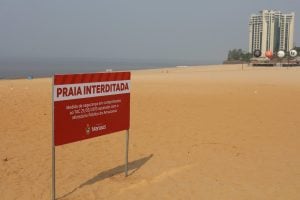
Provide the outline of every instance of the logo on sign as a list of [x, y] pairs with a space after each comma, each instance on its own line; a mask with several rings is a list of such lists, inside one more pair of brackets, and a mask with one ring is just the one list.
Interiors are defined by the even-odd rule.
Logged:
[[96, 125], [98, 126], [93, 126], [92, 128], [92, 132], [94, 132], [104, 130], [106, 129], [106, 125]]
[[89, 124], [87, 124], [85, 130], [87, 135], [89, 135], [91, 131], [91, 128]]

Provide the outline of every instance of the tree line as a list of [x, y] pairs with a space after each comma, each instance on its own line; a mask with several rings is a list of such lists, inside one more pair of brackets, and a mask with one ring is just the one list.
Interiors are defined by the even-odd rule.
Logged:
[[252, 54], [248, 52], [244, 51], [241, 49], [231, 49], [233, 50], [229, 50], [227, 58], [227, 61], [242, 61], [249, 62], [252, 56]]

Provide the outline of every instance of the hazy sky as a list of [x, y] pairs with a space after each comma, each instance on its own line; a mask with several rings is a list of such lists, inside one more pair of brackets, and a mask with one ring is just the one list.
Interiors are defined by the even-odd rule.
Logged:
[[59, 57], [76, 58], [80, 57], [106, 59], [173, 60], [208, 61], [215, 60], [220, 61], [225, 58], [229, 49], [234, 48], [242, 48], [248, 51], [248, 22], [250, 14], [255, 13], [263, 9], [276, 9], [285, 12], [293, 10], [296, 14], [296, 23], [295, 40], [296, 44], [300, 44], [299, 32], [300, 0], [191, 0], [55, 0], [0, 0], [0, 58], [11, 57], [33, 57], [52, 58]]

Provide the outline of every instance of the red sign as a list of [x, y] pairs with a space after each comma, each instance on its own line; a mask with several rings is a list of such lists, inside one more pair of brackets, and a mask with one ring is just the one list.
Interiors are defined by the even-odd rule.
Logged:
[[53, 94], [54, 106], [54, 140], [55, 146], [61, 145], [107, 134], [123, 130], [128, 130], [130, 125], [130, 72], [112, 72], [110, 73], [74, 74], [64, 75], [55, 75], [54, 78]]

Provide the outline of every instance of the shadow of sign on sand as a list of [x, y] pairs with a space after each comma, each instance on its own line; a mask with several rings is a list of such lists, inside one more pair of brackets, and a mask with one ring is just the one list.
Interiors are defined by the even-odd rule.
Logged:
[[[83, 183], [79, 186], [74, 189], [70, 192], [56, 199], [61, 199], [66, 197], [75, 192], [76, 190], [81, 188], [87, 185], [91, 185], [99, 181], [101, 181], [107, 178], [114, 176], [118, 174], [124, 173], [124, 171], [125, 165], [120, 165], [116, 167], [105, 171], [101, 172], [95, 176]], [[128, 163], [128, 171], [130, 171], [128, 175], [129, 176], [133, 174], [139, 169], [149, 160], [153, 157], [153, 154], [150, 154], [150, 155], [134, 161]]]

